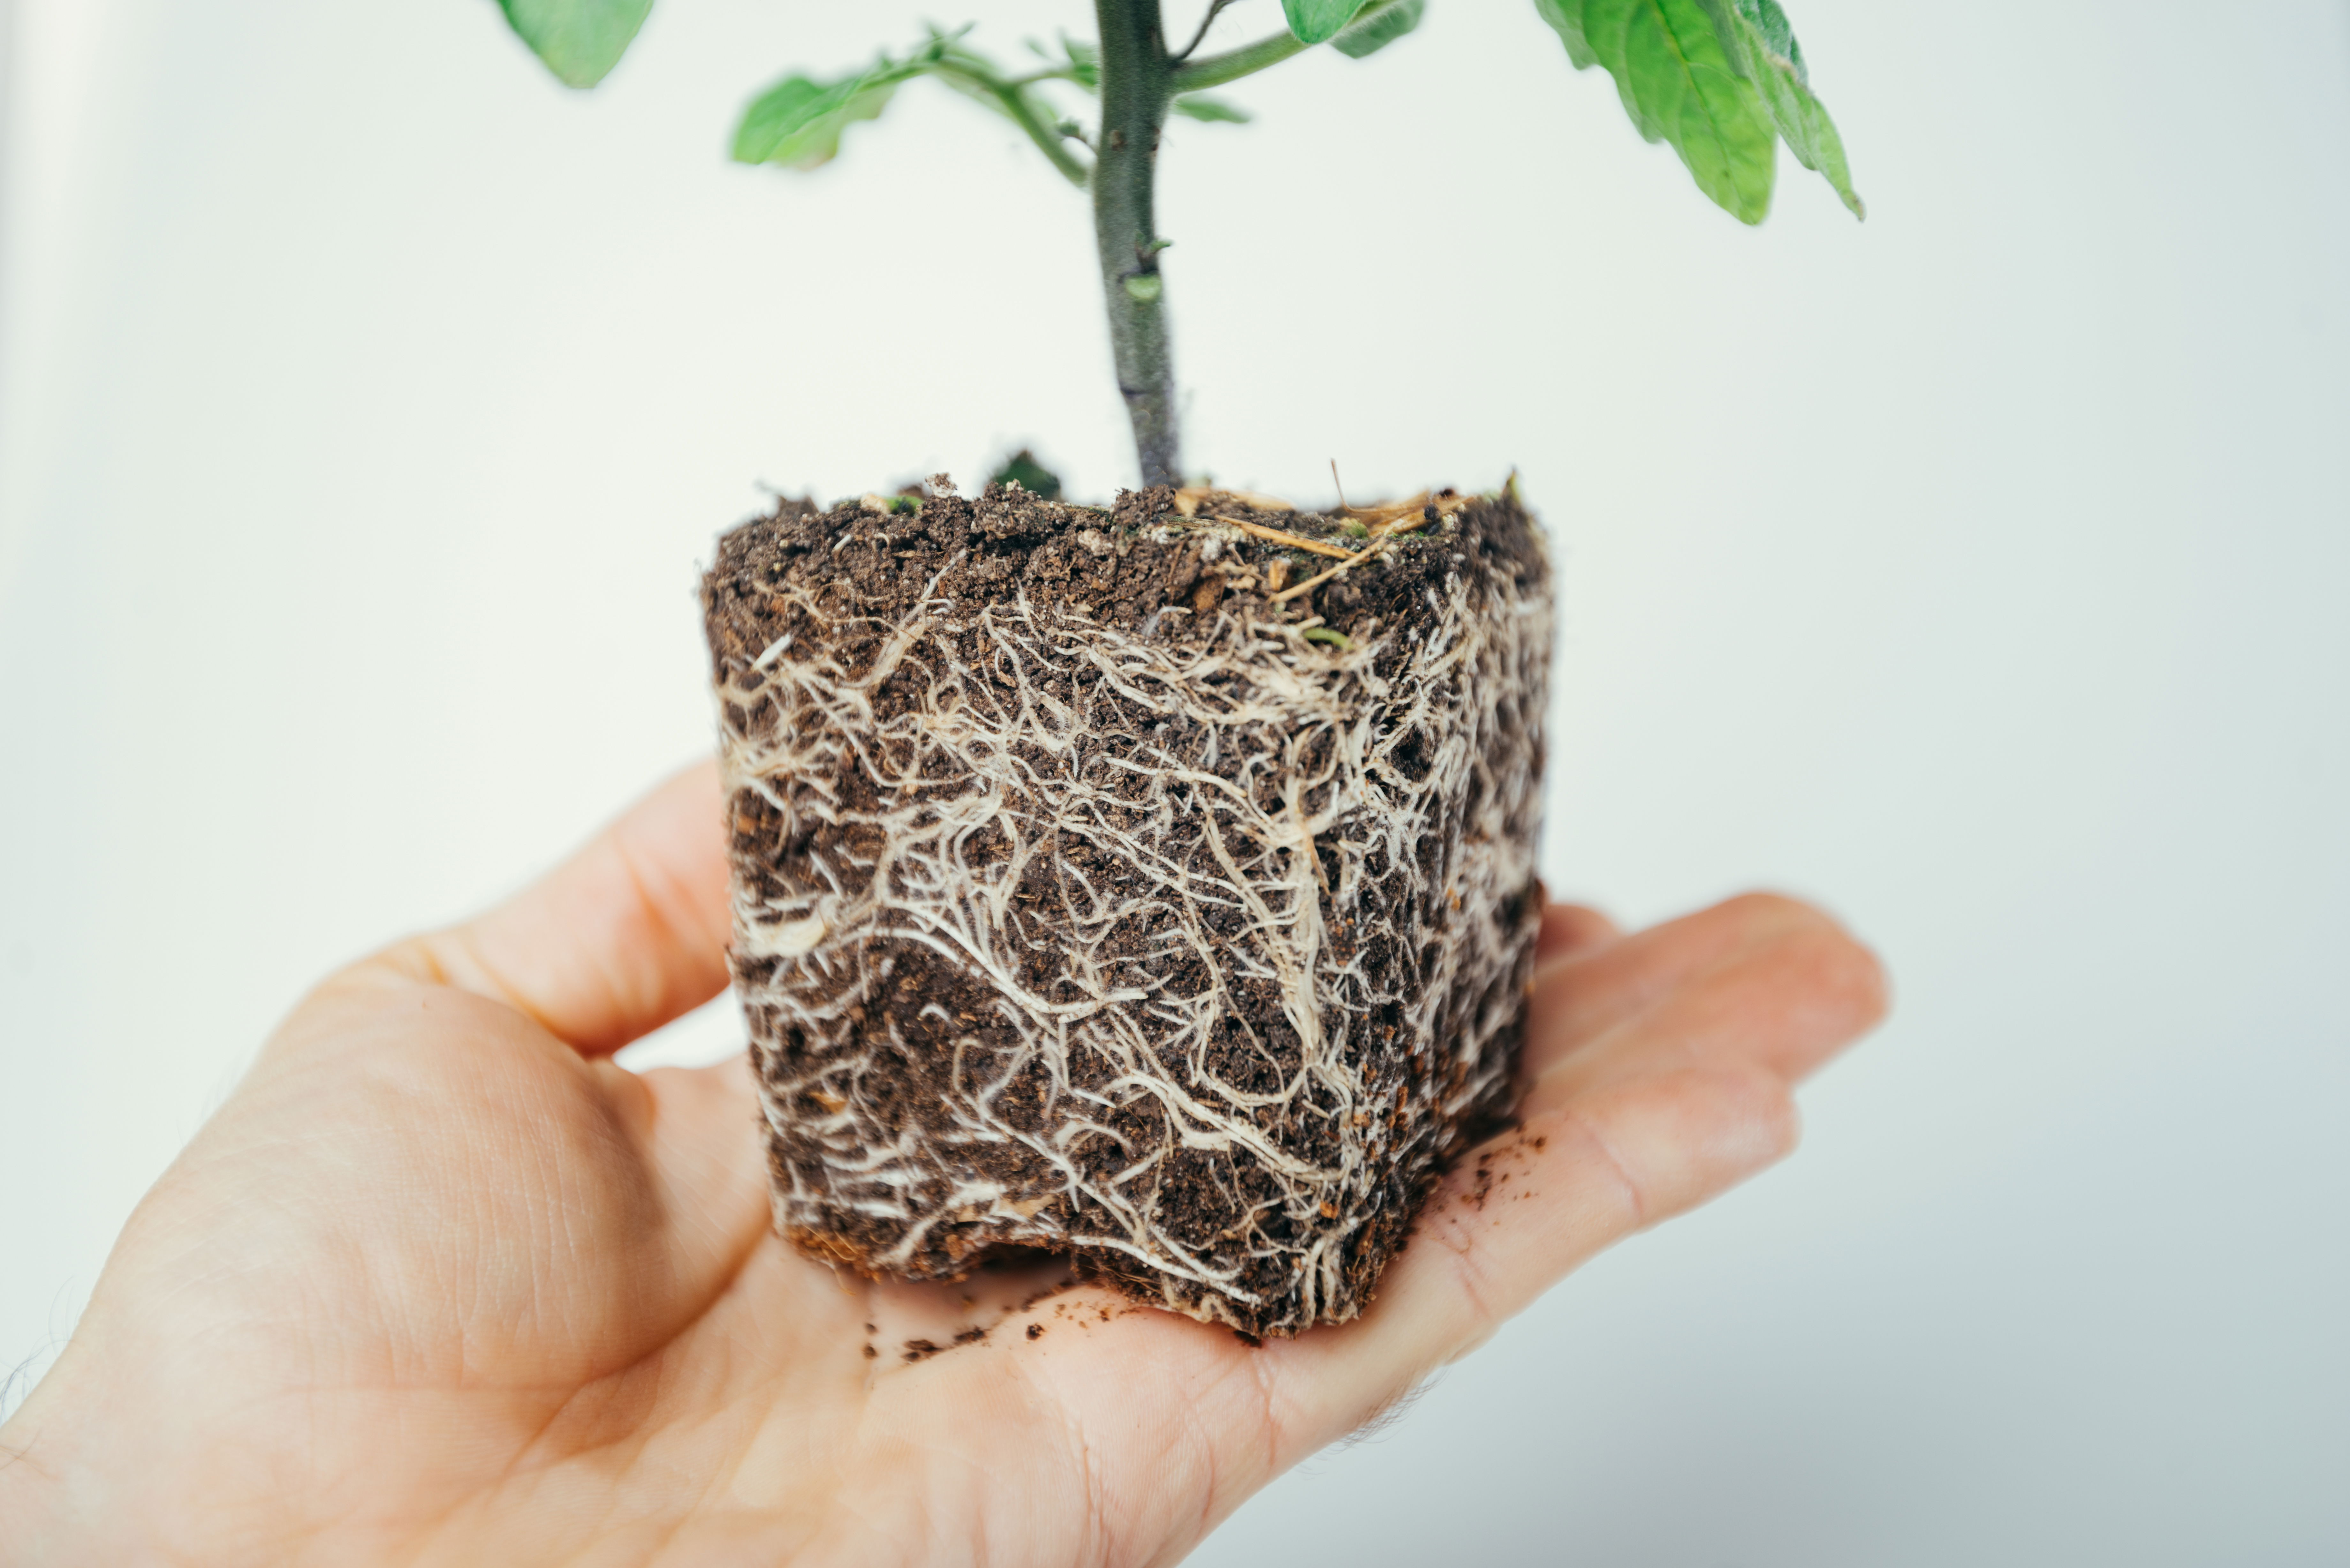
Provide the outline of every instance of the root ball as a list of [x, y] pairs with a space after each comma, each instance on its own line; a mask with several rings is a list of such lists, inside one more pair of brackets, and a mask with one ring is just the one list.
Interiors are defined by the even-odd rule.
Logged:
[[735, 978], [753, 1032], [779, 1230], [810, 1254], [879, 1274], [951, 1279], [1006, 1248], [1052, 1249], [1137, 1297], [1257, 1336], [1357, 1314], [1443, 1164], [1507, 1114], [1541, 898], [1534, 873], [1553, 599], [1541, 533], [1513, 497], [1430, 497], [1337, 518], [1214, 492], [1125, 493], [1108, 512], [1039, 500], [1012, 485], [968, 501], [941, 487], [912, 513], [788, 503], [726, 535], [704, 587], [733, 856]]

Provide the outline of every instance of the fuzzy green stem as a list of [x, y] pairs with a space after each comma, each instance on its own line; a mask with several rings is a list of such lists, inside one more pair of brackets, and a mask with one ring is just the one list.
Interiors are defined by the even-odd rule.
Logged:
[[1310, 47], [1286, 30], [1241, 47], [1185, 63], [1173, 72], [1171, 86], [1175, 92], [1187, 92], [1214, 88], [1274, 66]]
[[1036, 114], [1024, 88], [1034, 78], [1010, 80], [951, 57], [935, 67], [941, 74], [962, 80], [996, 101], [1009, 119], [1024, 131], [1066, 179], [1081, 189], [1088, 184], [1089, 171], [1085, 164], [1070, 154], [1057, 128], [1046, 125]]
[[1097, 246], [1116, 370], [1131, 423], [1143, 485], [1180, 484], [1181, 477], [1169, 329], [1154, 213], [1155, 161], [1159, 134], [1171, 99], [1173, 73], [1163, 34], [1159, 0], [1096, 0], [1100, 42], [1101, 121], [1092, 180]]
[[[1172, 75], [1172, 91], [1181, 93], [1211, 88], [1249, 76], [1278, 64], [1311, 47], [1285, 31], [1235, 49], [1179, 65]], [[1367, 0], [1349, 21], [1349, 26], [1358, 26], [1404, 2], [1400, 0]]]

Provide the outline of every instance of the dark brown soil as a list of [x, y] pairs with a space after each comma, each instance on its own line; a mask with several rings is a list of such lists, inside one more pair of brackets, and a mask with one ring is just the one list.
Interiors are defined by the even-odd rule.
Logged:
[[[954, 604], [1003, 602], [1023, 593], [1040, 607], [1075, 607], [1100, 624], [1174, 640], [1191, 628], [1211, 606], [1303, 623], [1314, 618], [1343, 636], [1375, 623], [1399, 637], [1387, 674], [1402, 662], [1414, 632], [1434, 617], [1426, 589], [1441, 584], [1464, 550], [1525, 586], [1547, 580], [1548, 565], [1528, 516], [1513, 498], [1437, 499], [1450, 524], [1400, 535], [1383, 558], [1276, 606], [1264, 579], [1276, 562], [1293, 587], [1339, 563], [1338, 558], [1254, 537], [1211, 541], [1215, 521], [1231, 517], [1351, 552], [1368, 542], [1343, 515], [1270, 510], [1222, 494], [1195, 504], [1192, 517], [1179, 514], [1171, 489], [1121, 493], [1110, 509], [1042, 501], [1021, 491], [992, 486], [984, 497], [871, 498], [821, 509], [807, 501], [779, 500], [775, 512], [727, 534], [705, 586], [714, 670], [722, 677], [734, 660], [746, 665], [782, 634], [822, 638], [852, 612], [863, 624], [832, 650], [852, 675], [863, 672], [884, 639], [873, 630], [931, 599]], [[816, 589], [828, 618], [776, 604], [775, 589], [787, 582]], [[879, 512], [875, 501], [907, 506], [903, 513]]]
[[[920, 1278], [958, 1278], [1007, 1245], [1071, 1250], [1087, 1275], [1257, 1336], [1358, 1312], [1444, 1164], [1504, 1116], [1540, 900], [1529, 869], [1538, 801], [1513, 799], [1498, 817], [1476, 770], [1424, 825], [1408, 861], [1376, 852], [1347, 864], [1324, 847], [1320, 960], [1361, 981], [1321, 1020], [1355, 1096], [1346, 1101], [1306, 1072], [1294, 1007], [1241, 956], [1251, 929], [1241, 908], [1211, 907], [1197, 917], [1235, 956], [1211, 964], [1170, 938], [1170, 918], [1134, 916], [1088, 936], [1089, 981], [1068, 969], [1077, 929], [1126, 869], [1099, 842], [1056, 827], [1051, 854], [1028, 857], [1004, 894], [1020, 935], [1016, 974], [999, 981], [932, 942], [867, 929], [802, 956], [737, 955], [768, 1111], [779, 1220], [802, 1249], [836, 1263]], [[1367, 544], [1359, 520], [1262, 508], [1236, 496], [1126, 493], [1107, 510], [1063, 504], [994, 485], [983, 497], [869, 498], [825, 509], [790, 500], [725, 536], [705, 586], [708, 633], [729, 736], [760, 736], [774, 649], [813, 650], [870, 706], [845, 722], [881, 732], [940, 701], [929, 666], [906, 653], [909, 626], [942, 659], [982, 670], [1002, 657], [983, 611], [1000, 607], [1176, 647], [1215, 625], [1305, 626], [1330, 648], [1376, 643], [1362, 722], [1381, 733], [1379, 703], [1406, 704], [1447, 602], [1547, 600], [1548, 566], [1536, 529], [1514, 497], [1439, 497], [1378, 556], [1303, 595], [1277, 597]], [[727, 806], [740, 912], [880, 898], [891, 837], [874, 819], [929, 800], [951, 803], [971, 781], [876, 742], [835, 777], [733, 785]], [[1305, 1165], [1336, 1169], [1360, 1147], [1378, 1167], [1301, 1211], [1295, 1186], [1244, 1147], [1202, 1139], [1111, 1057], [1073, 1044], [1049, 1067], [1004, 1002], [1010, 981], [1036, 1006], [1077, 1004], [1092, 994], [1226, 999], [1204, 1052], [1167, 1029], [1151, 1060], [1181, 1092], [1263, 1097], [1246, 1115], [1263, 1144]], [[1270, 788], [1258, 758], [1227, 753], [1120, 689], [1115, 671], [1072, 666], [1031, 671], [1041, 696], [1084, 718], [1072, 745], [1025, 765], [1092, 780], [1118, 800], [1101, 831], [1139, 833], [1166, 800], [1139, 758], [1170, 757], [1243, 790]], [[1491, 950], [1452, 994], [1433, 994], [1434, 948], [1413, 949], [1397, 933], [1443, 929], [1453, 861], [1472, 831], [1523, 841], [1526, 879], [1489, 911]], [[1114, 1230], [1087, 1192], [1134, 1193], [1142, 1157], [1155, 1234], [1231, 1282], [1212, 1288], [1094, 1237]], [[1494, 692], [1507, 744], [1541, 750], [1537, 689]], [[961, 852], [979, 877], [1013, 866], [1012, 841], [979, 831]], [[912, 1146], [885, 1191], [845, 1177], [898, 1141]], [[1339, 1247], [1333, 1282], [1302, 1287], [1297, 1258], [1326, 1242]], [[1412, 742], [1390, 758], [1404, 780], [1438, 765]], [[1325, 551], [1255, 536], [1249, 527], [1299, 535]], [[914, 1341], [907, 1362], [946, 1348]], [[996, 1195], [952, 1207], [958, 1190]]]

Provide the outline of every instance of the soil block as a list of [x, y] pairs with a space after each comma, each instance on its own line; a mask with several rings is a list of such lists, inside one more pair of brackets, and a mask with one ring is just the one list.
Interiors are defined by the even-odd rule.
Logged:
[[1542, 534], [1514, 496], [1438, 495], [1320, 515], [1241, 493], [1158, 488], [1098, 509], [1043, 500], [1010, 484], [963, 498], [941, 476], [924, 495], [869, 496], [827, 509], [790, 500], [726, 535], [704, 586], [731, 837], [734, 976], [752, 1033], [780, 1231], [809, 1254], [879, 1275], [955, 1279], [1004, 1251], [1050, 1249], [1139, 1298], [1251, 1334], [1286, 1334], [1359, 1314], [1444, 1164], [1508, 1116], [1542, 896], [1534, 876], [1553, 593]]

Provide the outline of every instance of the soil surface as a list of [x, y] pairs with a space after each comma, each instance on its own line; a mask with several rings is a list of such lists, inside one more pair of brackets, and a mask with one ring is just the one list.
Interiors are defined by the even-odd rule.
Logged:
[[1428, 496], [1416, 507], [1305, 514], [1244, 494], [1158, 488], [1089, 509], [995, 485], [971, 500], [937, 480], [927, 495], [870, 496], [827, 508], [789, 500], [725, 536], [703, 591], [725, 747], [736, 917], [734, 963], [759, 1063], [779, 1224], [803, 1250], [842, 1265], [913, 1278], [958, 1278], [1003, 1247], [1052, 1247], [1132, 1294], [1258, 1335], [1358, 1313], [1443, 1165], [1507, 1114], [1541, 896], [1533, 877], [1549, 636], [1549, 568], [1538, 529], [1513, 496]]

